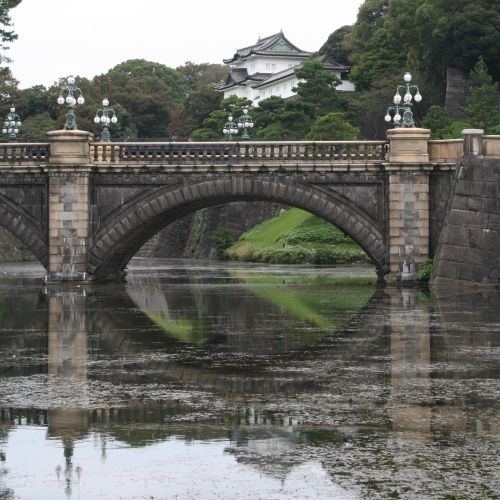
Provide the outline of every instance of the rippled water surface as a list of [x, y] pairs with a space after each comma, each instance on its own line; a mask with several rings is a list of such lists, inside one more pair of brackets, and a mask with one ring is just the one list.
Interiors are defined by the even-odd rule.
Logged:
[[373, 266], [349, 266], [326, 268], [133, 259], [126, 282], [86, 287], [42, 287], [43, 268], [32, 264], [0, 265], [0, 499], [164, 499], [168, 498], [275, 499], [467, 499], [500, 498], [500, 298], [497, 292], [477, 294], [435, 293], [422, 288], [376, 288]]

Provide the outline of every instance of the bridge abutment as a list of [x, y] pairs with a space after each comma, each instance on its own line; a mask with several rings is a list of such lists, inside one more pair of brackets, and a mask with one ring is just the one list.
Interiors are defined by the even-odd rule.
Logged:
[[410, 128], [390, 129], [387, 134], [390, 142], [389, 163], [383, 165], [389, 174], [389, 237], [390, 269], [385, 278], [387, 282], [414, 281], [418, 279], [418, 272], [420, 264], [429, 258], [429, 176], [434, 167], [429, 163], [428, 142], [431, 130]]
[[88, 282], [92, 281], [87, 269], [87, 260], [89, 244], [89, 216], [90, 212], [89, 195], [90, 178], [92, 166], [90, 162], [90, 149], [89, 145], [92, 138], [92, 133], [76, 131], [59, 131], [49, 132], [49, 137], [51, 144], [51, 154], [47, 168], [49, 183], [48, 210], [48, 225], [49, 255], [48, 272], [44, 279], [46, 284], [66, 282]]

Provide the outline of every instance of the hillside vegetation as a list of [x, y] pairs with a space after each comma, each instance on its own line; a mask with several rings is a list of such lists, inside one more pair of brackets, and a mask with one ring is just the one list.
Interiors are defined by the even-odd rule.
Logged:
[[364, 251], [339, 229], [327, 222], [309, 213], [293, 207], [279, 216], [269, 220], [255, 227], [250, 231], [242, 235], [239, 240], [225, 251], [223, 255], [232, 260], [272, 263], [286, 263], [295, 264], [299, 263], [326, 264], [341, 263], [358, 260], [369, 260]]

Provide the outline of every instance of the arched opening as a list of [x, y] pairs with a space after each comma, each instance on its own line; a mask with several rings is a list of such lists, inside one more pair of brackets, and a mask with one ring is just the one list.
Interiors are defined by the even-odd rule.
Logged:
[[120, 273], [145, 242], [162, 229], [176, 220], [200, 209], [234, 201], [269, 201], [303, 209], [337, 226], [352, 238], [366, 253], [375, 264], [379, 278], [385, 274], [389, 260], [389, 254], [383, 231], [378, 226], [377, 221], [342, 195], [333, 191], [328, 191], [308, 183], [295, 181], [289, 177], [231, 177], [219, 178], [202, 177], [194, 179], [187, 179], [183, 182], [172, 186], [167, 186], [149, 193], [116, 211], [102, 222], [90, 245], [89, 258], [89, 270], [98, 280], [113, 277]]
[[47, 237], [36, 222], [25, 209], [11, 201], [4, 199], [0, 200], [0, 225], [8, 231], [29, 250], [42, 265], [47, 269], [49, 258], [49, 249], [46, 241]]

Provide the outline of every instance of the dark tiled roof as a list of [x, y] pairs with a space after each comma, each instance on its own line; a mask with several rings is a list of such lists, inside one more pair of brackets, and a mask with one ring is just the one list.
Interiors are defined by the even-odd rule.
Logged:
[[343, 71], [347, 71], [351, 68], [349, 66], [345, 66], [338, 63], [331, 58], [328, 54], [325, 54], [321, 56], [316, 58], [321, 62], [324, 63], [326, 69]]
[[[301, 66], [301, 63], [295, 67], [289, 68], [279, 72], [270, 75], [267, 79], [262, 81], [257, 84], [252, 86], [252, 88], [259, 88], [263, 86], [288, 77], [294, 74], [294, 72], [297, 66]], [[325, 69], [331, 71], [348, 71], [350, 66], [345, 66], [341, 65], [335, 61], [329, 56], [325, 54], [326, 55], [316, 58], [325, 65]]]
[[272, 74], [268, 73], [255, 73], [249, 76], [246, 68], [231, 68], [231, 69], [225, 84], [219, 85], [215, 87], [218, 90], [222, 90], [244, 83], [245, 81], [249, 81], [260, 82], [267, 79]]
[[[300, 49], [289, 41], [284, 35], [282, 31], [278, 33], [258, 40], [256, 44], [241, 49], [237, 49], [236, 53], [231, 58], [222, 60], [226, 65], [234, 62], [240, 58], [243, 59], [248, 57], [251, 55], [271, 55], [280, 57], [299, 58], [303, 59], [309, 57], [311, 53]], [[269, 50], [282, 39], [293, 50], [289, 51]]]

